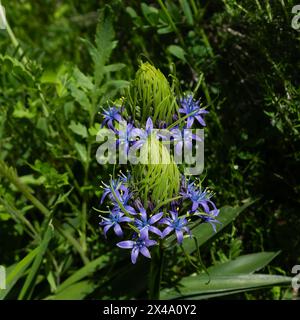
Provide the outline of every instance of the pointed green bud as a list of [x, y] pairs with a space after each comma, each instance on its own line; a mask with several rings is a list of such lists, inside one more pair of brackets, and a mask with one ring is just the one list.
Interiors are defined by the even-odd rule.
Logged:
[[144, 63], [141, 63], [140, 67], [136, 74], [136, 77], [132, 84], [133, 95], [134, 99], [136, 116], [141, 122], [145, 122], [148, 117], [152, 117], [153, 123], [157, 120], [165, 121], [168, 123], [172, 123], [172, 117], [177, 111], [178, 106], [174, 95], [168, 81], [161, 71], [148, 62]]

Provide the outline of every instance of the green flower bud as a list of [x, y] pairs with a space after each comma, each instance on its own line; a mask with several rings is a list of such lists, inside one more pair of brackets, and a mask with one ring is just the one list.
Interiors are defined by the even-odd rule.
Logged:
[[136, 78], [132, 83], [132, 88], [135, 117], [141, 120], [141, 122], [145, 122], [150, 115], [155, 123], [156, 120], [166, 121], [168, 123], [172, 123], [172, 116], [177, 113], [178, 106], [174, 95], [168, 81], [159, 69], [157, 69], [152, 65], [147, 62], [145, 63], [141, 63], [140, 67], [136, 74]]

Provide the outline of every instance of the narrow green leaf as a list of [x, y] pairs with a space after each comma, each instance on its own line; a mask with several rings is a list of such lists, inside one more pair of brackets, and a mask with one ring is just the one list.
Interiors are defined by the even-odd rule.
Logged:
[[126, 65], [122, 63], [114, 63], [116, 64], [111, 64], [104, 67], [104, 72], [108, 73], [109, 72], [114, 72], [122, 70]]
[[38, 252], [36, 256], [32, 266], [24, 284], [19, 295], [18, 299], [22, 300], [23, 299], [30, 299], [31, 293], [34, 287], [34, 281], [37, 275], [44, 255], [48, 247], [49, 242], [52, 237], [53, 233], [53, 227], [50, 222], [47, 227], [45, 234], [39, 247], [38, 248]]
[[192, 26], [194, 23], [193, 17], [191, 9], [187, 0], [179, 0], [180, 4], [181, 7], [187, 20], [187, 23]]
[[29, 253], [18, 263], [8, 268], [7, 268], [6, 289], [4, 290], [0, 290], [0, 300], [3, 300], [7, 295], [16, 283], [24, 274], [27, 269], [37, 254], [39, 250], [39, 246]]
[[57, 289], [57, 293], [58, 293], [64, 290], [71, 285], [72, 285], [95, 272], [96, 269], [99, 269], [103, 267], [107, 264], [108, 260], [108, 256], [102, 256], [90, 262], [86, 265], [77, 271], [64, 281]]

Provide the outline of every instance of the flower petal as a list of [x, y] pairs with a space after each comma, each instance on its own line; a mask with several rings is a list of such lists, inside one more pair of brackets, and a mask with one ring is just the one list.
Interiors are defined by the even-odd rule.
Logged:
[[193, 200], [192, 211], [196, 211], [199, 205], [198, 202], [194, 201]]
[[135, 247], [134, 247], [131, 252], [131, 260], [133, 264], [135, 264], [137, 260], [139, 252], [139, 248]]
[[145, 244], [147, 247], [156, 245], [157, 243], [157, 241], [148, 239], [143, 240], [145, 241]]
[[152, 216], [149, 220], [149, 224], [153, 224], [160, 220], [163, 215], [163, 212], [159, 212], [161, 213], [158, 213]]
[[171, 216], [174, 221], [178, 219], [178, 213], [174, 211], [170, 211]]
[[101, 204], [102, 204], [105, 198], [111, 191], [109, 190], [105, 190], [101, 198], [100, 203]]
[[149, 252], [148, 248], [144, 246], [144, 247], [141, 248], [140, 251], [141, 254], [148, 258], [151, 258], [150, 252]]
[[144, 239], [147, 239], [149, 236], [149, 231], [148, 227], [145, 227], [141, 229], [140, 232], [140, 237]]
[[135, 215], [137, 214], [135, 210], [132, 206], [126, 205], [124, 206], [125, 208], [130, 214]]
[[153, 226], [151, 226], [149, 227], [149, 231], [151, 231], [153, 233], [157, 234], [158, 236], [162, 237], [162, 232], [157, 228]]
[[166, 227], [162, 233], [162, 238], [164, 238], [175, 229], [172, 227], [167, 227], [167, 229]]
[[132, 222], [132, 219], [131, 219], [127, 217], [121, 217], [120, 219], [119, 217], [119, 222]]
[[209, 207], [207, 203], [207, 201], [201, 201], [200, 204], [203, 208], [206, 213], [209, 213], [210, 211]]
[[183, 241], [183, 232], [182, 231], [176, 230], [176, 235], [178, 243], [181, 244]]
[[198, 116], [195, 117], [202, 126], [206, 126], [206, 124], [202, 117], [198, 115]]
[[103, 229], [104, 235], [106, 238], [107, 231], [111, 228], [113, 224], [110, 224], [106, 225]]
[[146, 126], [146, 130], [148, 131], [153, 129], [153, 123], [151, 118], [150, 117], [147, 119]]
[[164, 218], [160, 220], [159, 223], [160, 224], [165, 224], [170, 226], [171, 224], [170, 219], [168, 218]]
[[191, 128], [194, 122], [194, 117], [188, 117], [187, 122], [187, 128]]
[[120, 237], [123, 236], [123, 232], [119, 224], [117, 222], [114, 227], [114, 231], [116, 235]]
[[132, 249], [135, 244], [135, 242], [130, 240], [126, 240], [128, 241], [122, 241], [118, 243], [117, 244], [118, 247], [125, 249]]

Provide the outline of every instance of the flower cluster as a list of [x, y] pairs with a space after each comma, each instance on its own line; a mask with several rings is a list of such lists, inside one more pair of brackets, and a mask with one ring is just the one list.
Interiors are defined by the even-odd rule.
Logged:
[[[164, 205], [156, 203], [149, 194], [147, 200], [143, 199], [136, 188], [131, 175], [120, 174], [117, 178], [112, 178], [109, 184], [104, 184], [101, 204], [105, 201], [109, 203], [109, 210], [105, 216], [101, 215], [100, 225], [103, 229], [104, 236], [108, 237], [108, 233], [114, 233], [118, 237], [126, 239], [117, 243], [118, 248], [131, 249], [131, 260], [133, 264], [137, 261], [139, 254], [151, 259], [150, 248], [165, 240], [169, 235], [174, 234], [178, 243], [182, 244], [184, 237], [192, 237], [191, 228], [197, 221], [210, 223], [215, 231], [219, 211], [211, 199], [212, 195], [207, 189], [203, 190], [198, 184], [182, 175], [179, 193], [171, 200]], [[121, 110], [114, 106], [102, 113], [104, 119], [101, 127], [106, 126], [119, 135], [117, 144], [122, 145], [126, 152], [132, 147], [139, 150], [151, 135], [155, 124], [160, 129], [166, 128], [168, 124], [161, 121], [154, 124], [151, 118], [147, 119], [144, 130], [138, 128], [139, 123], [125, 118]], [[179, 124], [171, 129], [181, 130], [191, 128], [195, 121], [204, 126], [205, 124], [203, 117], [208, 112], [201, 108], [199, 101], [195, 101], [191, 94], [179, 100], [180, 106], [177, 114], [172, 117]], [[126, 133], [120, 129], [120, 124], [123, 120], [127, 122]], [[200, 138], [191, 134], [190, 143]], [[173, 140], [176, 148], [176, 135], [174, 130]], [[131, 139], [132, 136], [138, 136], [138, 139]]]
[[[101, 127], [107, 126], [108, 129], [113, 131], [118, 137], [116, 144], [127, 156], [131, 146], [133, 151], [140, 149], [155, 130], [162, 132], [155, 132], [157, 139], [167, 140], [170, 136], [171, 137], [175, 147], [174, 149], [176, 154], [180, 154], [184, 143], [186, 148], [190, 150], [192, 147], [194, 141], [201, 141], [201, 138], [195, 134], [188, 132], [184, 133], [184, 129], [191, 129], [196, 120], [200, 125], [205, 126], [205, 122], [203, 116], [209, 112], [201, 107], [199, 101], [195, 101], [192, 95], [188, 95], [183, 98], [179, 99], [180, 107], [177, 114], [173, 114], [173, 119], [177, 120], [179, 124], [172, 127], [166, 135], [166, 131], [168, 124], [164, 121], [156, 121], [157, 128], [155, 129], [153, 121], [149, 116], [146, 122], [145, 129], [140, 129], [141, 125], [138, 121], [127, 118], [122, 115], [122, 108], [117, 108], [116, 105], [102, 111], [103, 121]], [[183, 119], [182, 121], [178, 121], [178, 120]]]
[[[102, 220], [99, 224], [102, 226], [105, 237], [110, 229], [119, 237], [123, 237], [124, 233], [123, 229], [133, 236], [131, 240], [127, 240], [117, 243], [118, 247], [126, 249], [132, 249], [131, 254], [132, 263], [135, 263], [140, 252], [145, 257], [151, 258], [148, 247], [155, 245], [172, 233], [175, 233], [178, 243], [182, 245], [184, 235], [191, 236], [190, 225], [200, 218], [203, 222], [207, 222], [211, 223], [215, 231], [216, 217], [219, 211], [211, 200], [211, 195], [208, 191], [196, 186], [195, 182], [188, 182], [183, 175], [180, 191], [180, 195], [176, 201], [172, 201], [169, 206], [167, 204], [156, 211], [154, 202], [148, 201], [146, 210], [137, 194], [130, 192], [130, 180], [122, 175], [116, 179], [111, 179], [109, 186], [105, 185], [101, 203], [107, 198], [112, 206], [107, 217], [101, 216]], [[179, 208], [187, 208], [184, 210]]]

